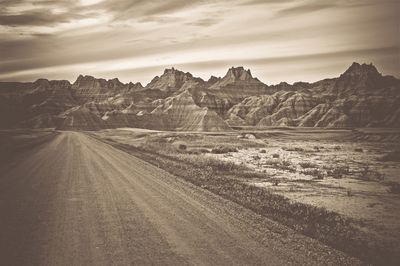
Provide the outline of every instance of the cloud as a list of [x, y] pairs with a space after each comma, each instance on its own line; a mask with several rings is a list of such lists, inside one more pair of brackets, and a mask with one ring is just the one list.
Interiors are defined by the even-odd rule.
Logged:
[[[339, 65], [337, 58], [345, 61], [380, 60], [386, 65], [384, 58], [395, 55], [392, 49], [398, 42], [398, 23], [396, 7], [400, 2], [392, 0], [373, 1], [369, 0], [337, 0], [327, 1], [305, 0], [155, 0], [105, 0], [101, 1], [61, 0], [0, 0], [0, 76], [4, 79], [15, 77], [69, 77], [76, 72], [83, 72], [88, 74], [105, 73], [110, 76], [128, 75], [132, 71], [145, 79], [157, 73], [150, 72], [160, 66], [175, 64], [205, 73], [214, 73], [233, 65], [244, 64], [265, 70], [275, 64], [276, 76], [280, 78], [290, 74], [284, 64], [303, 65], [305, 70], [315, 63], [323, 69], [332, 62]], [[308, 79], [309, 73], [296, 68], [296, 74]], [[266, 75], [272, 73], [260, 71]]]
[[241, 5], [259, 5], [264, 4], [262, 5], [269, 4], [280, 4], [284, 3], [293, 2], [297, 0], [245, 0], [241, 2]]
[[155, 17], [173, 13], [189, 7], [201, 4], [208, 3], [204, 0], [194, 0], [190, 1], [186, 0], [171, 0], [167, 1], [163, 0], [155, 0], [151, 1], [145, 0], [134, 0], [130, 1], [126, 0], [106, 0], [93, 7], [99, 8], [113, 14], [114, 20], [118, 21], [125, 20], [136, 20], [141, 19], [142, 21], [147, 17]]
[[26, 25], [31, 26], [44, 26], [42, 25], [50, 26], [55, 24], [64, 22], [68, 22], [74, 19], [82, 18], [82, 16], [75, 14], [64, 13], [62, 14], [55, 14], [50, 11], [46, 9], [36, 9], [32, 10], [26, 11], [20, 14], [10, 15], [4, 14], [0, 14], [0, 25], [9, 26], [13, 27]]
[[[395, 4], [397, 0], [382, 0], [378, 2], [371, 0], [355, 0], [351, 1], [345, 0], [333, 0], [329, 1], [311, 0], [307, 0], [299, 3], [291, 1], [287, 1], [295, 4], [283, 8], [279, 10], [278, 15], [300, 15], [331, 8], [347, 8], [368, 6], [381, 4]], [[259, 0], [253, 0], [257, 2]]]
[[71, 0], [49, 1], [41, 0], [43, 1], [23, 0], [4, 0], [0, 2], [1, 6], [0, 11], [0, 25], [12, 27], [25, 26], [53, 26], [56, 24], [68, 22], [78, 19], [82, 19], [83, 15], [72, 11], [77, 5], [79, 1]]
[[186, 23], [186, 25], [196, 26], [203, 27], [208, 27], [216, 24], [223, 20], [223, 18], [217, 17], [211, 17], [207, 18], [202, 18], [189, 22]]
[[314, 2], [316, 3], [311, 3], [301, 4], [282, 9], [277, 13], [280, 15], [285, 15], [302, 14], [317, 11], [324, 9], [331, 8], [337, 6], [332, 2], [328, 3], [324, 2]]

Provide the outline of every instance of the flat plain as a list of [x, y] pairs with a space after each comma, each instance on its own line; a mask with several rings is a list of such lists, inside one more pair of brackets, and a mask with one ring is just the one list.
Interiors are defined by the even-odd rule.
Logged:
[[[242, 128], [235, 131], [207, 133], [156, 131], [127, 128], [97, 131], [94, 135], [110, 144], [123, 149], [195, 184], [249, 208], [256, 212], [286, 225], [302, 233], [361, 258], [368, 262], [385, 263], [391, 258], [393, 262], [398, 261], [397, 257], [400, 237], [400, 196], [399, 185], [400, 181], [399, 146], [400, 132], [396, 129], [329, 129], [275, 127], [264, 129]], [[268, 205], [275, 204], [284, 208], [293, 208], [293, 212], [282, 210], [278, 207], [271, 209]], [[270, 200], [277, 195], [283, 196], [281, 198]], [[302, 213], [294, 214], [299, 209], [303, 209]]]
[[[290, 228], [258, 214], [235, 202], [169, 173], [124, 150], [95, 137], [105, 132], [83, 132], [34, 130], [1, 131], [0, 186], [0, 262], [5, 265], [152, 265], [185, 265], [190, 264], [227, 265], [238, 264], [297, 265], [301, 264], [314, 265], [328, 264], [335, 265], [360, 265], [361, 261], [309, 237], [303, 235]], [[132, 135], [131, 131], [117, 131], [127, 133]]]

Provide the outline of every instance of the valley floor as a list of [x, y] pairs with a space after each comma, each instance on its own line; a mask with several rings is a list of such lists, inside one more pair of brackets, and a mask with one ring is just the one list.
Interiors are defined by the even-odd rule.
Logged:
[[[231, 132], [215, 133], [167, 132], [126, 128], [100, 131], [93, 134], [102, 140], [131, 153], [195, 184], [249, 208], [256, 212], [285, 224], [294, 229], [365, 260], [376, 263], [397, 263], [400, 243], [400, 176], [399, 149], [400, 131], [387, 129], [336, 130], [275, 128], [258, 131], [246, 129]], [[265, 205], [273, 205], [282, 206], [273, 208]], [[291, 212], [282, 210], [293, 208]]]
[[[99, 140], [81, 132], [31, 131], [0, 131], [0, 148], [0, 262], [6, 265], [200, 265], [359, 265], [360, 261], [290, 229], [232, 202], [174, 176], [159, 168], [125, 152]], [[113, 136], [118, 137], [117, 130]]]

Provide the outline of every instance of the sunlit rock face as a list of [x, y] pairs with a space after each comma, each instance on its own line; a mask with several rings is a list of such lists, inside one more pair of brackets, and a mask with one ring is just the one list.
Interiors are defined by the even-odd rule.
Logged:
[[220, 116], [225, 117], [229, 109], [240, 102], [247, 97], [252, 96], [260, 96], [268, 93], [267, 86], [256, 78], [252, 77], [250, 70], [246, 70], [242, 67], [235, 68], [231, 67], [227, 72], [225, 76], [221, 79], [213, 78], [213, 82], [211, 86], [207, 87], [200, 96], [195, 95], [195, 100], [198, 105], [207, 107], [220, 115]]
[[162, 120], [165, 128], [170, 130], [172, 129], [186, 131], [224, 131], [230, 129], [226, 122], [213, 111], [211, 111], [206, 107], [200, 107], [196, 105], [190, 92], [186, 90], [179, 95], [167, 98], [154, 109], [151, 114], [159, 119], [155, 120]]
[[400, 127], [400, 81], [394, 77], [381, 75], [373, 65], [353, 63], [344, 73], [337, 78], [326, 79], [313, 83], [298, 82], [291, 85], [284, 82], [269, 87], [252, 76], [251, 72], [242, 67], [230, 68], [224, 77], [220, 78], [212, 76], [209, 80], [205, 81], [192, 75], [173, 68], [165, 70], [163, 74], [144, 86], [139, 83], [122, 83], [117, 78], [108, 80], [80, 75], [75, 82], [40, 79], [34, 82], [23, 83], [15, 82], [0, 82], [0, 124], [2, 128], [17, 127], [26, 127], [33, 128], [54, 127], [62, 129], [92, 129], [126, 127], [137, 127], [153, 129], [191, 131], [218, 131], [229, 130], [235, 126], [258, 126], [343, 127]]
[[229, 116], [235, 115], [241, 118], [249, 125], [271, 126], [278, 125], [289, 125], [296, 124], [295, 120], [314, 108], [319, 103], [319, 99], [313, 96], [309, 93], [289, 91], [281, 91], [270, 95], [265, 95], [257, 97], [255, 96], [247, 98], [240, 103], [236, 105], [229, 110]]
[[[382, 76], [373, 65], [353, 63], [340, 77], [333, 79], [327, 79], [310, 84], [306, 83], [296, 83], [292, 85], [284, 83], [273, 86], [279, 91], [272, 95], [275, 105], [272, 109], [270, 105], [260, 107], [259, 103], [266, 96], [260, 96], [246, 99], [229, 110], [227, 121], [230, 125], [240, 125], [277, 126], [336, 127], [400, 127], [399, 120], [393, 114], [397, 113], [400, 100], [400, 82], [392, 76]], [[256, 113], [262, 115], [250, 118], [248, 114]], [[251, 98], [251, 104], [247, 103]]]
[[[172, 68], [170, 69], [165, 69], [163, 75], [155, 77], [146, 87], [146, 89], [151, 90], [157, 90], [169, 92], [173, 93], [181, 89], [184, 85], [186, 83], [205, 82], [198, 78], [194, 78], [189, 72], [185, 73], [176, 69]], [[188, 84], [185, 85], [188, 86]]]
[[254, 125], [258, 123], [261, 119], [271, 114], [278, 104], [278, 100], [274, 96], [270, 95], [263, 95], [261, 96], [251, 96], [246, 98], [241, 102], [231, 108], [228, 112], [228, 117], [227, 122], [231, 125]]
[[[80, 103], [84, 103], [88, 101], [101, 101], [118, 94], [126, 94], [137, 89], [134, 84], [123, 84], [116, 78], [110, 80], [100, 79], [95, 78], [91, 76], [84, 76], [80, 75], [71, 87], [72, 96]], [[141, 85], [136, 85], [140, 88]]]

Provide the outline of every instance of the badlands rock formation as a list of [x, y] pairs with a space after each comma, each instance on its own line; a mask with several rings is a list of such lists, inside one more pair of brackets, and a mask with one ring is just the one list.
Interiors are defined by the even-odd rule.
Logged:
[[336, 127], [400, 127], [399, 120], [394, 114], [399, 113], [400, 101], [400, 81], [394, 77], [381, 75], [373, 65], [353, 63], [339, 78], [323, 80], [315, 83], [297, 83], [290, 85], [285, 83], [274, 86], [275, 88], [282, 86], [281, 90], [268, 96], [248, 97], [228, 111], [228, 122], [234, 126], [239, 120], [239, 125], [278, 126]]
[[223, 78], [213, 77], [206, 81], [173, 68], [165, 70], [163, 74], [154, 78], [150, 83], [143, 87], [140, 83], [123, 83], [116, 79], [107, 80], [80, 75], [72, 85], [69, 81], [49, 81], [43, 78], [31, 83], [7, 82], [0, 82], [0, 128], [21, 127], [37, 128], [54, 127], [62, 129], [79, 129], [92, 130], [104, 128], [135, 127], [164, 130], [201, 131], [224, 131], [236, 126], [256, 126], [261, 127], [274, 126], [327, 127], [400, 127], [400, 80], [393, 77], [381, 75], [373, 65], [353, 63], [343, 74], [336, 78], [326, 79], [313, 83], [297, 82], [292, 85], [283, 82], [276, 85], [268, 86], [252, 76], [251, 72], [241, 67], [229, 69]]

